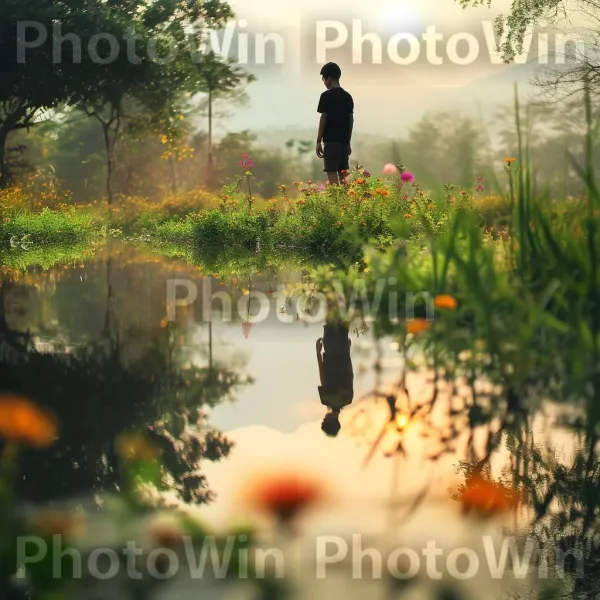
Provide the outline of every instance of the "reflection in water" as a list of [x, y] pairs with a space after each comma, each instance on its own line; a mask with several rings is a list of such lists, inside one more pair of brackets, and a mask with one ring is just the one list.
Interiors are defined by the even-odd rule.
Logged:
[[209, 502], [213, 496], [200, 467], [203, 461], [216, 461], [228, 455], [233, 444], [222, 433], [209, 425], [205, 409], [232, 398], [250, 380], [241, 374], [241, 365], [217, 361], [201, 365], [182, 343], [185, 331], [180, 321], [164, 325], [164, 288], [169, 269], [159, 263], [129, 264], [121, 257], [110, 256], [81, 268], [53, 273], [29, 284], [2, 282], [0, 286], [0, 379], [3, 393], [21, 394], [53, 412], [60, 424], [60, 438], [50, 449], [24, 452], [20, 460], [23, 477], [18, 480], [16, 494], [24, 501], [43, 501], [76, 497], [88, 493], [118, 492], [130, 483], [121, 467], [123, 456], [146, 442], [159, 449], [162, 469], [156, 490], [150, 490], [144, 502], [162, 504], [180, 501], [197, 504]]
[[329, 408], [322, 422], [322, 430], [329, 436], [333, 437], [337, 436], [341, 428], [339, 417], [341, 410], [352, 403], [354, 395], [354, 378], [350, 353], [351, 343], [348, 333], [348, 325], [341, 322], [327, 322], [324, 326], [323, 336], [317, 340], [316, 348], [321, 384], [318, 388], [319, 394], [322, 404]]

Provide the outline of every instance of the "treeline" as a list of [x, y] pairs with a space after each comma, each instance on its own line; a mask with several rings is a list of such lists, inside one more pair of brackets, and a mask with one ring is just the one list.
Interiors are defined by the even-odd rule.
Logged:
[[[207, 132], [197, 127], [197, 114], [193, 111], [179, 115], [179, 134], [176, 138], [157, 131], [130, 127], [127, 122], [114, 149], [114, 168], [111, 185], [115, 194], [155, 198], [199, 188], [217, 189], [245, 173], [239, 162], [242, 154], [248, 152], [255, 162], [252, 169], [254, 193], [266, 198], [276, 195], [280, 184], [289, 185], [298, 180], [323, 181], [322, 167], [309, 140], [289, 140], [278, 147], [260, 147], [256, 134], [249, 131], [231, 132], [213, 144], [212, 182], [208, 181], [207, 165], [209, 148]], [[501, 172], [504, 158], [517, 155], [518, 142], [511, 116], [511, 107], [498, 111], [496, 120], [485, 124], [472, 117], [452, 112], [427, 114], [412, 127], [405, 138], [376, 143], [363, 141], [358, 133], [354, 142], [352, 159], [377, 175], [385, 163], [403, 164], [414, 173], [422, 187], [433, 188], [449, 183], [472, 188], [478, 177], [483, 177], [485, 192], [494, 193], [507, 184]], [[40, 169], [54, 177], [81, 202], [105, 196], [106, 156], [102, 127], [93, 119], [72, 113], [62, 120], [52, 120], [33, 129], [31, 133], [18, 132], [11, 135], [9, 147], [16, 149], [9, 162], [10, 169], [17, 173]], [[528, 104], [523, 120], [524, 142], [533, 174], [533, 188], [538, 193], [548, 192], [553, 198], [582, 194], [582, 184], [571, 164], [568, 153], [580, 159], [583, 152], [583, 116], [574, 108]]]

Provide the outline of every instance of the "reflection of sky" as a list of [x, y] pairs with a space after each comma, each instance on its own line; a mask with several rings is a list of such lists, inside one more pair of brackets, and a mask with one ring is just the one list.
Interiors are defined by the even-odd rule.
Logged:
[[[273, 313], [268, 320], [253, 325], [248, 339], [244, 339], [241, 323], [224, 323], [217, 320], [213, 325], [214, 357], [225, 360], [232, 355], [243, 353], [247, 360], [246, 370], [256, 381], [240, 391], [237, 403], [220, 405], [213, 410], [211, 420], [215, 426], [227, 430], [245, 426], [263, 425], [282, 431], [291, 431], [307, 421], [322, 418], [327, 409], [320, 403], [317, 389], [319, 378], [315, 347], [316, 340], [322, 335], [322, 324], [281, 323]], [[364, 334], [359, 338], [351, 332], [353, 365], [355, 377], [355, 398], [372, 390], [374, 383], [373, 370], [368, 368], [373, 364], [372, 344]], [[206, 326], [200, 338], [206, 342], [208, 333]]]

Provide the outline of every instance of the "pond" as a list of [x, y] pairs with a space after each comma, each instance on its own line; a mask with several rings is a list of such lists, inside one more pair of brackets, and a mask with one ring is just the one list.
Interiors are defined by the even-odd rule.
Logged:
[[[31, 399], [56, 414], [61, 432], [57, 443], [49, 449], [26, 451], [21, 460], [22, 475], [15, 490], [23, 506], [67, 506], [70, 513], [87, 506], [100, 515], [105, 495], [119, 494], [128, 480], [118, 457], [137, 448], [134, 438], [140, 431], [160, 449], [164, 469], [143, 498], [161, 506], [183, 506], [203, 522], [221, 528], [238, 519], [250, 519], [248, 485], [270, 471], [292, 471], [293, 477], [316, 476], [335, 497], [304, 524], [302, 543], [313, 552], [324, 536], [350, 536], [365, 535], [364, 548], [374, 539], [388, 550], [401, 540], [416, 548], [435, 540], [447, 550], [470, 545], [477, 536], [494, 532], [486, 523], [466, 526], [447, 497], [447, 486], [455, 481], [456, 454], [433, 463], [423, 458], [420, 439], [408, 439], [406, 456], [400, 458], [393, 438], [381, 440], [382, 411], [373, 392], [388, 389], [396, 380], [402, 363], [393, 340], [374, 340], [367, 322], [349, 328], [354, 403], [341, 411], [342, 432], [335, 438], [325, 436], [320, 424], [327, 410], [319, 398], [320, 375], [316, 347], [324, 332], [324, 312], [306, 310], [294, 293], [300, 283], [311, 285], [306, 272], [279, 271], [223, 280], [177, 260], [158, 256], [133, 246], [111, 245], [94, 256], [45, 270], [31, 268], [16, 278], [5, 273], [0, 290], [0, 380], [4, 389]], [[303, 583], [299, 597], [315, 598], [346, 589], [351, 576], [362, 580], [350, 595], [356, 597], [405, 594], [406, 565], [390, 567], [396, 583], [390, 588], [388, 577], [355, 575], [356, 559], [360, 569], [373, 569], [360, 557], [346, 554], [340, 564], [352, 571], [320, 582], [310, 556], [297, 573]], [[136, 533], [101, 521], [100, 526], [89, 523], [85, 544], [119, 546]], [[413, 597], [481, 597], [479, 573], [456, 591], [436, 584], [424, 596], [417, 585]], [[197, 583], [183, 576], [156, 597], [197, 597]], [[287, 537], [279, 542], [293, 554], [299, 551]], [[104, 589], [94, 591], [99, 597], [118, 597], [117, 592]], [[489, 597], [495, 597], [499, 580], [492, 584], [488, 572]], [[369, 453], [376, 441], [381, 451], [372, 457]], [[450, 583], [461, 582], [459, 567]], [[421, 503], [424, 492], [430, 492], [429, 503]], [[91, 597], [84, 585], [80, 597]]]

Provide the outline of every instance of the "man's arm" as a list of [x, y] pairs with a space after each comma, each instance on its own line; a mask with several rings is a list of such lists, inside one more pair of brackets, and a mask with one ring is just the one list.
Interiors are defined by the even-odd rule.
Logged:
[[351, 140], [353, 129], [354, 121], [354, 117], [353, 113], [349, 113], [349, 122], [348, 141], [349, 139], [348, 145], [349, 143], [348, 153], [350, 156], [351, 152]]
[[316, 153], [319, 158], [323, 158], [322, 141], [327, 120], [327, 113], [322, 113], [320, 117], [316, 145]]

